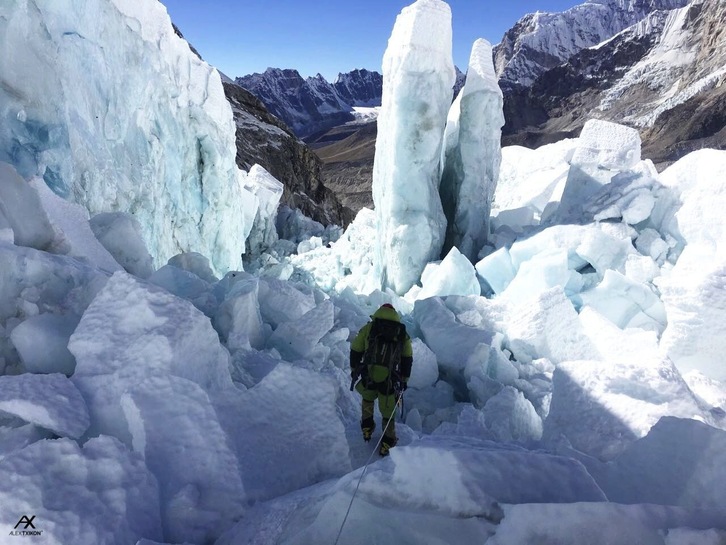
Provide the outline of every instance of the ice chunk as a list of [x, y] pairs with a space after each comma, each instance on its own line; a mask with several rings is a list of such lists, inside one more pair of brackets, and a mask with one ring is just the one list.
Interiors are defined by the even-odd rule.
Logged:
[[193, 273], [203, 280], [210, 283], [214, 283], [218, 280], [215, 276], [210, 266], [209, 260], [203, 255], [196, 252], [189, 252], [181, 254], [175, 255], [168, 260], [168, 265]]
[[567, 180], [557, 214], [560, 222], [579, 220], [582, 213], [583, 204], [596, 194], [602, 186], [609, 183], [615, 175], [633, 168], [640, 162], [641, 146], [640, 135], [636, 129], [601, 120], [592, 119], [587, 121], [582, 130], [571, 164]]
[[[25, 319], [41, 314], [49, 313], [61, 316], [81, 316], [108, 278], [97, 269], [70, 257], [53, 255], [30, 248], [14, 246], [7, 243], [0, 243], [0, 368], [18, 366], [17, 372], [22, 372], [17, 352], [11, 345], [10, 336], [15, 326]], [[59, 361], [63, 361], [63, 353], [58, 353]], [[47, 353], [43, 357], [50, 358], [53, 354]], [[44, 349], [39, 343], [35, 349]]]
[[689, 387], [696, 395], [712, 406], [721, 409], [726, 412], [726, 383], [720, 382], [709, 378], [695, 370], [688, 373], [683, 376]]
[[413, 364], [411, 374], [408, 385], [413, 388], [422, 389], [433, 385], [439, 378], [438, 366], [435, 355], [426, 345], [421, 339], [415, 338], [412, 340], [413, 356]]
[[531, 441], [537, 441], [541, 439], [543, 426], [542, 421], [531, 402], [527, 400], [521, 392], [510, 386], [506, 386], [498, 393], [489, 399], [482, 410], [487, 428], [496, 440], [504, 442], [518, 441], [522, 442]]
[[117, 212], [97, 214], [90, 219], [90, 226], [95, 236], [99, 241], [121, 266], [128, 272], [142, 278], [149, 278], [153, 272], [153, 259], [147, 248], [142, 235], [143, 228], [135, 217], [127, 213]]
[[627, 446], [638, 438], [645, 436], [654, 424], [663, 416], [693, 417], [706, 418], [704, 412], [674, 366], [666, 361], [642, 360], [636, 357], [625, 357], [616, 361], [572, 361], [558, 365], [553, 378], [553, 395], [549, 413], [544, 426], [544, 437], [550, 441], [565, 437], [570, 445], [580, 451], [603, 460], [610, 460], [622, 453]]
[[641, 505], [621, 505], [613, 502], [534, 504], [514, 505], [507, 509], [505, 518], [497, 528], [496, 535], [487, 541], [487, 545], [530, 545], [534, 535], [539, 543], [556, 543], [560, 545], [577, 545], [583, 543], [590, 545], [630, 544], [653, 545], [702, 545], [707, 545], [708, 541], [689, 542], [676, 540], [672, 528], [684, 527], [686, 531], [702, 537], [710, 532], [700, 532], [692, 529], [707, 524], [722, 524], [720, 516], [705, 517], [696, 512], [690, 512], [667, 506]]
[[567, 298], [562, 288], [555, 287], [540, 294], [537, 298], [509, 308], [505, 325], [506, 339], [505, 343], [519, 362], [527, 363], [539, 358], [547, 358], [555, 364], [569, 360], [596, 357], [597, 351], [586, 335], [573, 305]]
[[309, 356], [322, 337], [332, 329], [334, 322], [334, 308], [331, 300], [325, 300], [296, 320], [284, 322], [277, 327], [268, 340], [268, 345], [277, 349], [283, 357], [292, 360]]
[[514, 278], [517, 272], [507, 248], [500, 248], [500, 249], [488, 255], [478, 262], [475, 267], [479, 276], [487, 282], [495, 294], [498, 294], [505, 290], [508, 285]]
[[79, 438], [89, 426], [89, 416], [84, 399], [74, 385], [62, 374], [37, 375], [28, 373], [17, 376], [0, 376], [0, 411], [17, 416], [25, 421], [50, 430], [61, 436]]
[[439, 258], [444, 240], [446, 224], [438, 192], [443, 133], [450, 104], [455, 76], [452, 58], [451, 10], [442, 0], [419, 0], [402, 10], [397, 19], [383, 59], [383, 92], [373, 173], [373, 198], [375, 205], [377, 231], [375, 261], [377, 275], [384, 288], [389, 287], [399, 294], [405, 293], [418, 281], [426, 263]]
[[284, 185], [260, 165], [255, 164], [250, 169], [245, 181], [245, 188], [258, 198], [259, 205], [250, 234], [248, 238], [247, 253], [253, 255], [258, 255], [272, 247], [278, 238], [276, 224], [277, 208], [283, 193]]
[[175, 32], [164, 6], [160, 3], [112, 1], [90, 8], [84, 3], [35, 5], [36, 9], [19, 9], [7, 3], [0, 6], [4, 48], [18, 52], [5, 60], [0, 95], [0, 160], [12, 163], [25, 179], [40, 175], [56, 194], [82, 205], [91, 215], [112, 211], [132, 211], [144, 228], [144, 237], [158, 266], [177, 253], [194, 249], [210, 257], [216, 271], [239, 269], [245, 241], [256, 212], [257, 199], [242, 186], [244, 175], [236, 166], [235, 124], [218, 72], [199, 58]]
[[667, 242], [661, 238], [660, 233], [654, 229], [650, 228], [646, 228], [639, 232], [637, 239], [635, 241], [636, 248], [644, 255], [649, 256], [661, 264], [665, 261], [669, 247]]
[[120, 403], [129, 426], [134, 450], [142, 453], [147, 465], [159, 482], [161, 501], [161, 514], [165, 537], [174, 543], [189, 540], [198, 543], [213, 541], [226, 526], [241, 515], [245, 498], [237, 461], [229, 447], [227, 437], [221, 428], [208, 396], [197, 384], [182, 378], [171, 376], [156, 376], [134, 386], [121, 396]]
[[91, 229], [87, 210], [82, 206], [65, 200], [54, 194], [48, 186], [39, 178], [35, 178], [29, 183], [38, 193], [42, 204], [52, 225], [58, 232], [52, 250], [57, 253], [61, 253], [76, 257], [110, 273], [123, 269], [97, 239]]
[[596, 348], [600, 359], [607, 361], [626, 361], [657, 362], [661, 358], [658, 345], [658, 334], [652, 330], [648, 331], [636, 328], [622, 329], [590, 306], [580, 309], [579, 318], [586, 334]]
[[529, 260], [521, 264], [514, 279], [508, 284], [506, 288], [500, 295], [507, 301], [513, 304], [521, 304], [538, 297], [542, 293], [554, 287], [566, 288], [571, 279], [572, 274], [568, 267], [568, 253], [566, 249], [553, 248], [539, 253]]
[[[341, 533], [341, 543], [387, 542], [393, 534], [400, 543], [450, 543], [454, 535], [456, 543], [473, 544], [489, 539], [504, 514], [497, 501], [505, 503], [604, 501], [604, 496], [582, 465], [571, 459], [505, 447], [489, 442], [468, 438], [430, 437], [409, 446], [397, 447], [386, 460], [371, 465], [363, 475], [358, 471], [345, 476], [334, 485], [306, 490], [303, 496], [274, 500], [268, 509], [255, 511], [261, 519], [248, 519], [234, 530], [237, 535], [243, 535], [245, 527], [250, 524], [259, 529], [275, 527], [283, 521], [282, 535], [295, 535], [288, 543], [307, 544], [334, 542], [354, 492], [355, 501]], [[225, 545], [240, 543], [230, 535], [220, 542]]]
[[649, 286], [635, 282], [615, 271], [607, 270], [601, 283], [592, 289], [580, 294], [583, 306], [590, 306], [621, 328], [636, 327], [662, 332], [666, 323], [666, 313], [662, 302]]
[[220, 334], [222, 339], [231, 351], [248, 348], [263, 349], [265, 341], [265, 334], [259, 306], [258, 294], [259, 290], [259, 280], [252, 278], [245, 281], [236, 283], [220, 306], [214, 317], [215, 328]]
[[707, 510], [723, 504], [726, 499], [726, 466], [714, 462], [722, 457], [726, 447], [726, 433], [696, 420], [666, 417], [660, 419], [643, 438], [633, 443], [616, 459], [604, 467], [604, 474], [596, 478], [611, 501], [619, 503], [641, 503], [682, 506], [691, 509]]
[[660, 185], [658, 181], [658, 174], [653, 164], [649, 159], [641, 162], [629, 171], [615, 175], [610, 183], [606, 185], [592, 197], [590, 203], [585, 206], [587, 214], [591, 214], [593, 220], [600, 221], [615, 219], [620, 219], [627, 224], [634, 225], [642, 222], [648, 219], [655, 206], [656, 200], [653, 190]]
[[129, 445], [131, 437], [119, 403], [121, 396], [131, 388], [159, 375], [171, 375], [185, 378], [197, 383], [206, 391], [219, 391], [232, 386], [229, 370], [229, 354], [221, 345], [217, 334], [206, 317], [188, 302], [178, 298], [155, 286], [141, 281], [125, 272], [117, 272], [108, 282], [82, 317], [81, 321], [68, 345], [77, 360], [76, 371], [72, 379], [87, 401], [91, 417], [90, 436], [104, 433], [117, 437]]
[[347, 472], [351, 470], [348, 445], [336, 402], [341, 385], [332, 377], [281, 362], [261, 382], [241, 395], [229, 395], [214, 400], [220, 422], [238, 459], [246, 497], [251, 502], [267, 500]]
[[480, 295], [481, 289], [476, 276], [476, 271], [471, 262], [454, 246], [440, 264], [428, 264], [421, 279], [423, 287], [416, 297], [420, 299], [435, 296], [441, 297], [451, 295]]
[[169, 292], [181, 298], [188, 300], [196, 307], [206, 315], [211, 317], [220, 305], [214, 293], [213, 287], [207, 282], [201, 279], [198, 275], [171, 265], [165, 265], [153, 273], [148, 279], [148, 281], [163, 288]]
[[[88, 441], [81, 448], [74, 440], [66, 439], [40, 441], [10, 455], [0, 462], [0, 480], [5, 484], [0, 489], [0, 524], [11, 531], [21, 517], [17, 510], [34, 518], [35, 527], [43, 535], [37, 539], [51, 543], [135, 543], [143, 537], [161, 541], [163, 537], [159, 511], [159, 494], [156, 480], [150, 473], [141, 457], [131, 453], [118, 441], [110, 437], [99, 437]], [[21, 524], [17, 530], [32, 529]], [[27, 541], [34, 541], [33, 536], [26, 536]]]
[[72, 314], [60, 315], [48, 313], [44, 313], [29, 318], [14, 328], [10, 335], [12, 343], [17, 350], [26, 370], [32, 373], [63, 373], [70, 376], [75, 368], [75, 360], [67, 347], [69, 339], [79, 322], [80, 318]]
[[469, 260], [474, 260], [487, 240], [489, 229], [489, 217], [498, 179], [501, 160], [501, 129], [504, 124], [503, 97], [494, 69], [491, 44], [482, 38], [473, 43], [465, 85], [450, 108], [444, 135], [440, 195], [447, 222], [446, 236], [443, 250], [444, 254], [456, 246]]
[[681, 203], [664, 213], [662, 232], [668, 233], [685, 246], [674, 267], [669, 273], [655, 280], [660, 290], [668, 318], [668, 326], [663, 334], [661, 346], [683, 373], [695, 368], [713, 379], [726, 380], [726, 368], [723, 364], [723, 355], [726, 350], [726, 248], [726, 221], [722, 212], [726, 207], [726, 151], [704, 150], [688, 155], [662, 173], [661, 182], [679, 194]]
[[440, 367], [447, 372], [454, 374], [462, 373], [470, 357], [477, 352], [477, 346], [482, 345], [489, 346], [492, 340], [492, 333], [485, 329], [467, 326], [457, 321], [455, 316], [444, 304], [440, 298], [431, 298], [417, 301], [414, 308], [414, 318], [421, 331], [426, 344], [435, 354]]
[[0, 229], [4, 223], [4, 230], [10, 229], [13, 234], [12, 239], [5, 234], [3, 238], [20, 246], [27, 246], [42, 250], [50, 249], [55, 237], [55, 233], [42, 206], [37, 191], [17, 173], [14, 167], [0, 160]]
[[275, 327], [284, 322], [297, 320], [316, 306], [313, 296], [298, 289], [294, 284], [269, 278], [261, 278], [259, 282], [259, 291], [260, 311], [265, 322]]
[[559, 201], [566, 182], [572, 156], [579, 141], [578, 139], [565, 139], [555, 143], [546, 145], [533, 150], [519, 146], [510, 146], [502, 148], [502, 159], [499, 178], [492, 208], [497, 211], [528, 208], [534, 211], [537, 218], [541, 216], [549, 202]]

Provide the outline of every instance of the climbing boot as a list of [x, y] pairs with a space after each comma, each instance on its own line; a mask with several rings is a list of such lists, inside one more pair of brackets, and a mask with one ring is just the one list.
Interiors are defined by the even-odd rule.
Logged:
[[397, 442], [397, 438], [392, 438], [384, 435], [379, 451], [380, 456], [384, 457], [389, 455], [390, 449], [394, 447]]
[[361, 421], [361, 428], [364, 440], [364, 441], [368, 442], [371, 438], [376, 426], [375, 427], [375, 422], [373, 418], [367, 418]]

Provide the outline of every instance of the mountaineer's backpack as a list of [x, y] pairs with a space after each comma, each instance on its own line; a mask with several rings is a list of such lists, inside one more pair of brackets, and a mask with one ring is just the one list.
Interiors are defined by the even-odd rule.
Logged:
[[367, 368], [369, 379], [376, 383], [386, 382], [390, 379], [394, 381], [400, 380], [400, 367], [405, 341], [407, 337], [405, 325], [395, 321], [376, 318], [373, 322], [368, 337], [368, 344], [363, 357], [363, 363]]

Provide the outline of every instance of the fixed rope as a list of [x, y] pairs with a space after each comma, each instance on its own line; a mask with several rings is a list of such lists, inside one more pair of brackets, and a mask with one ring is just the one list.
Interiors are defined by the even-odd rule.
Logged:
[[[350, 513], [352, 505], [361, 483], [373, 456], [377, 452], [379, 447], [392, 420], [395, 420], [395, 407], [394, 412], [387, 421], [386, 425], [377, 443], [366, 462], [359, 478], [345, 515], [334, 544], [337, 545], [342, 534], [343, 529]], [[403, 392], [399, 392], [396, 402], [397, 407], [401, 401], [403, 396]]]

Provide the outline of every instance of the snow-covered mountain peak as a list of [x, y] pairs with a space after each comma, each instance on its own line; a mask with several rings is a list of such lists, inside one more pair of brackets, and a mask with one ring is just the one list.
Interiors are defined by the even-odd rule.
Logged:
[[539, 75], [563, 62], [580, 50], [603, 42], [625, 29], [637, 23], [654, 11], [678, 9], [686, 5], [689, 0], [599, 0], [586, 2], [561, 13], [536, 12], [524, 16], [507, 32], [495, 50], [495, 68], [504, 86], [530, 86]]

